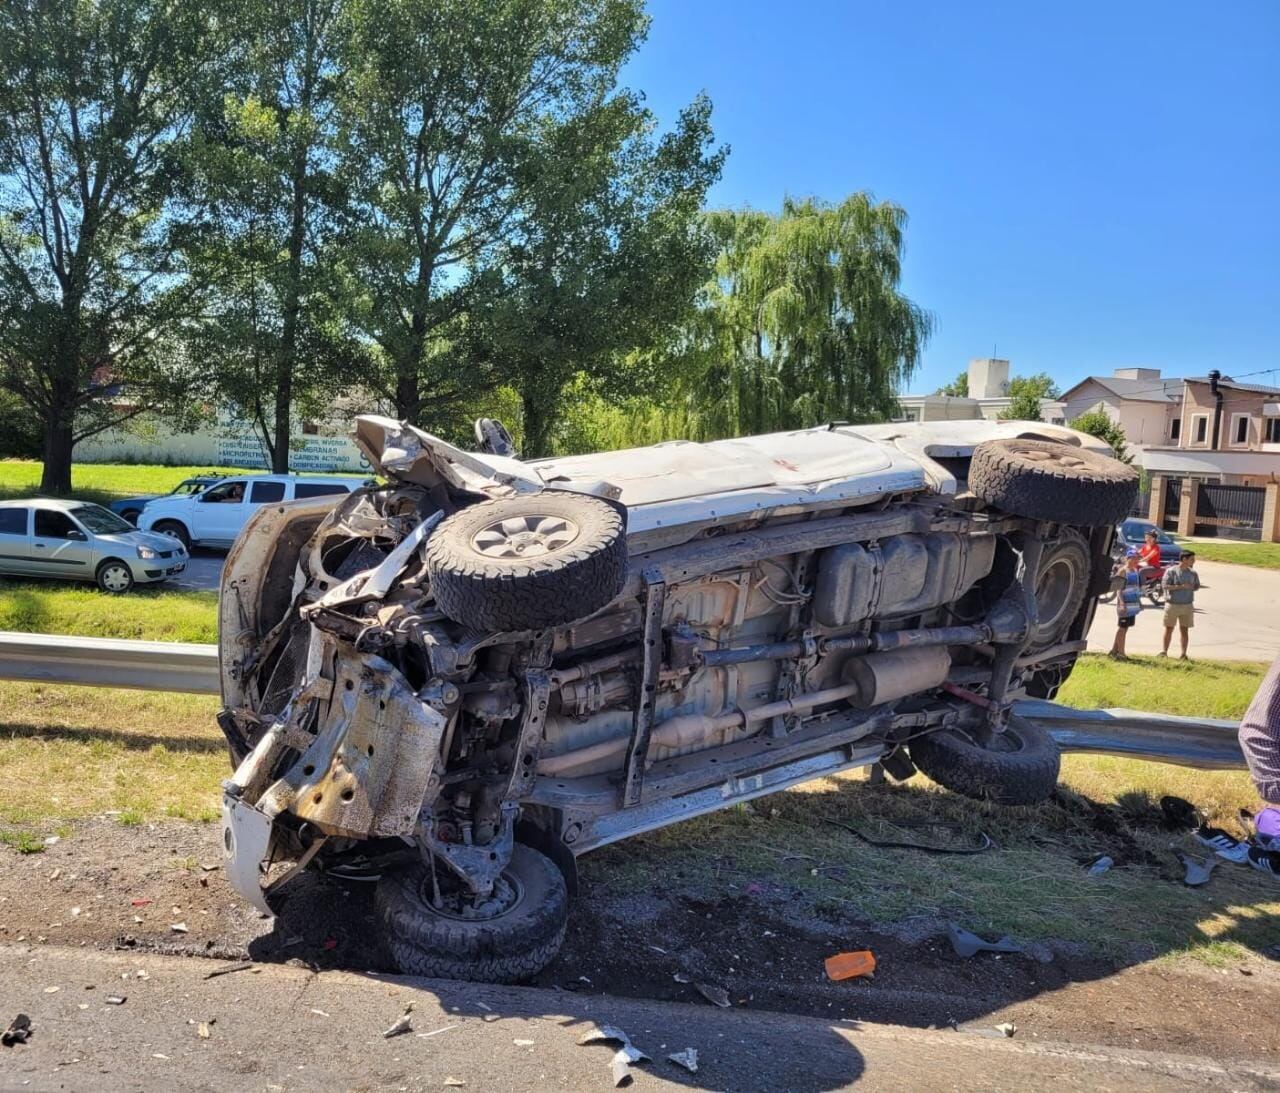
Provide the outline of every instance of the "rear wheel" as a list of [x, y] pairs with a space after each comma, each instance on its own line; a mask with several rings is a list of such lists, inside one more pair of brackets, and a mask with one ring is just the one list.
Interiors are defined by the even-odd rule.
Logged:
[[964, 796], [1006, 805], [1036, 804], [1048, 798], [1056, 786], [1060, 768], [1060, 748], [1047, 731], [1021, 717], [1011, 716], [1004, 732], [994, 734], [985, 746], [961, 730], [943, 730], [920, 737], [908, 745], [911, 759], [919, 769], [935, 782]]
[[458, 879], [443, 866], [436, 866], [442, 904], [434, 906], [434, 889], [429, 869], [420, 861], [381, 877], [376, 892], [376, 903], [391, 953], [402, 972], [433, 977], [507, 983], [528, 979], [550, 963], [563, 943], [568, 919], [568, 894], [563, 874], [549, 858], [524, 844], [516, 843], [511, 860], [487, 898], [477, 900], [468, 895]]
[[123, 509], [120, 514], [123, 519], [136, 527], [141, 510], [137, 509]]
[[129, 591], [134, 583], [132, 573], [125, 563], [116, 559], [109, 559], [100, 564], [96, 572], [96, 584], [101, 591], [113, 594], [122, 594]]
[[185, 548], [189, 549], [191, 545], [191, 536], [185, 525], [178, 521], [170, 520], [162, 520], [155, 524], [152, 530], [159, 534], [178, 540]]

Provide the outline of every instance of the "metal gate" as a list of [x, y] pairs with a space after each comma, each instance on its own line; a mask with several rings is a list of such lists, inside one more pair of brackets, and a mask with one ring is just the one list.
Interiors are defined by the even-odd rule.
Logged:
[[1199, 487], [1195, 518], [1195, 534], [1258, 541], [1261, 536], [1265, 489], [1261, 487], [1230, 485], [1204, 484]]
[[1180, 478], [1166, 478], [1164, 485], [1164, 501], [1162, 509], [1162, 527], [1168, 531], [1176, 531], [1180, 509], [1182, 481]]

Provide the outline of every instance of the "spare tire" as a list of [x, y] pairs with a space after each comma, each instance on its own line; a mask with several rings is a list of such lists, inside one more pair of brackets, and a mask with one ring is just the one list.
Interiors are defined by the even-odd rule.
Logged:
[[1047, 799], [1056, 786], [1060, 768], [1060, 750], [1055, 740], [1046, 730], [1018, 716], [1011, 716], [1005, 731], [994, 734], [988, 746], [983, 747], [961, 730], [942, 729], [917, 738], [908, 745], [911, 761], [930, 779], [950, 790], [972, 798], [1007, 805], [1035, 804]]
[[1138, 472], [1113, 458], [1066, 443], [1034, 439], [1003, 439], [980, 443], [973, 451], [968, 478], [969, 489], [985, 503], [1013, 515], [1080, 526], [1106, 526], [1115, 524], [1128, 514], [1138, 491]]
[[591, 496], [549, 490], [535, 495], [480, 502], [449, 516], [430, 537], [426, 553], [427, 574], [437, 606], [450, 618], [478, 630], [523, 631], [558, 626], [586, 617], [608, 604], [620, 593], [626, 576], [627, 553], [623, 512], [613, 505]]

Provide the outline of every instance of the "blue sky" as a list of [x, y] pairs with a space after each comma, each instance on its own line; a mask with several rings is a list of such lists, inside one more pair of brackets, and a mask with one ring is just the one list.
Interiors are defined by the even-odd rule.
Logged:
[[650, 0], [651, 34], [625, 75], [665, 123], [701, 89], [712, 97], [717, 135], [733, 149], [712, 203], [776, 209], [786, 194], [836, 199], [859, 188], [904, 205], [910, 217], [903, 289], [937, 316], [938, 328], [912, 389], [931, 390], [995, 347], [1020, 372], [1049, 371], [1065, 387], [1080, 377], [1132, 364], [1160, 367], [1169, 375], [1278, 369], [1255, 383], [1280, 379], [1280, 1], [1033, 3], [813, 0], [789, 4], [756, 0]]

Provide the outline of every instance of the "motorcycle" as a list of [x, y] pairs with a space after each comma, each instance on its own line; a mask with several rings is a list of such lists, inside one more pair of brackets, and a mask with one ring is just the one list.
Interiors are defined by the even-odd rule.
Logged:
[[[1160, 607], [1164, 604], [1163, 578], [1166, 568], [1162, 563], [1158, 565], [1144, 568], [1140, 571], [1140, 597], [1148, 599], [1153, 607]], [[1099, 597], [1099, 602], [1105, 604], [1113, 603], [1118, 592], [1112, 591]]]

